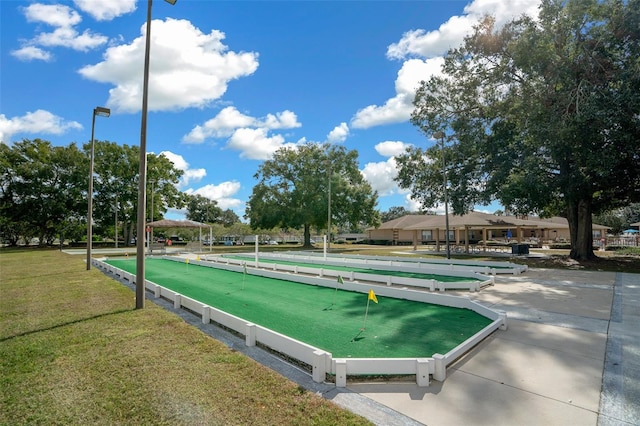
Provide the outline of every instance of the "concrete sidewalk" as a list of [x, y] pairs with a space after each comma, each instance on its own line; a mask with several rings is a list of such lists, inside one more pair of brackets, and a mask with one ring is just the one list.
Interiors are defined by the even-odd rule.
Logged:
[[532, 269], [518, 277], [496, 277], [496, 285], [471, 297], [485, 305], [507, 312], [509, 328], [505, 331], [498, 331], [448, 369], [446, 380], [423, 389], [408, 383], [351, 383], [347, 388], [425, 425], [640, 425], [640, 334], [638, 330], [640, 307], [640, 275], [577, 271]]

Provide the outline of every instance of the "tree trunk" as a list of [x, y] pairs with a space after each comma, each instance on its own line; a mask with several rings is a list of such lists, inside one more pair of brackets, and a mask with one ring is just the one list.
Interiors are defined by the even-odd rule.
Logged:
[[304, 247], [311, 247], [310, 238], [310, 226], [309, 224], [305, 224], [304, 227]]
[[593, 251], [592, 211], [591, 199], [580, 199], [568, 204], [567, 217], [569, 226], [571, 247], [570, 257], [575, 260], [592, 260], [596, 257]]
[[125, 221], [124, 225], [123, 226], [123, 231], [125, 242], [125, 246], [129, 247], [131, 245], [130, 241], [133, 236], [133, 224], [135, 224], [131, 221]]

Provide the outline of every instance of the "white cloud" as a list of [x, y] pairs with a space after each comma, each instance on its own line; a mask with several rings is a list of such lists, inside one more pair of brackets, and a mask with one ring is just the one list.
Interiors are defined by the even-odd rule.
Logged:
[[267, 160], [271, 158], [274, 152], [281, 148], [296, 145], [291, 143], [286, 143], [283, 136], [278, 134], [271, 136], [268, 135], [268, 129], [264, 128], [258, 128], [254, 129], [248, 128], [236, 129], [232, 136], [228, 139], [227, 147], [236, 150], [241, 151], [240, 157], [243, 158], [257, 160]]
[[74, 27], [80, 23], [82, 19], [78, 12], [65, 5], [49, 5], [34, 3], [24, 8], [25, 18], [31, 22], [41, 22], [55, 27], [53, 32], [44, 32], [39, 34], [32, 40], [27, 43], [31, 45], [54, 46], [68, 47], [80, 51], [86, 51], [97, 47], [107, 42], [108, 38], [98, 34], [93, 34], [87, 29], [81, 35]]
[[42, 23], [55, 27], [52, 32], [41, 32], [31, 39], [22, 41], [23, 47], [10, 53], [15, 57], [24, 61], [40, 60], [45, 61], [52, 61], [52, 53], [42, 50], [41, 46], [52, 47], [65, 47], [80, 51], [87, 51], [107, 43], [108, 37], [93, 33], [88, 29], [80, 34], [75, 28], [82, 20], [80, 14], [69, 6], [58, 4], [48, 4], [34, 3], [22, 8], [27, 22]]
[[283, 136], [279, 134], [271, 134], [272, 129], [284, 129], [300, 127], [296, 114], [287, 110], [274, 114], [269, 114], [261, 118], [251, 117], [240, 112], [234, 107], [226, 107], [214, 117], [203, 124], [195, 127], [181, 139], [185, 143], [202, 143], [208, 138], [215, 138], [228, 137], [226, 144], [227, 148], [240, 151], [240, 157], [248, 159], [261, 160], [269, 159], [275, 151], [285, 146], [292, 146], [296, 144], [286, 144]]
[[186, 143], [203, 143], [207, 138], [226, 137], [233, 135], [236, 130], [243, 128], [283, 129], [300, 127], [301, 125], [297, 120], [296, 114], [287, 110], [274, 114], [269, 114], [263, 118], [256, 118], [241, 113], [234, 107], [230, 106], [223, 109], [213, 118], [207, 121], [202, 125], [198, 125], [182, 138], [182, 141]]
[[413, 107], [413, 100], [420, 81], [428, 79], [430, 75], [440, 73], [440, 67], [444, 61], [443, 58], [434, 58], [423, 61], [419, 59], [411, 59], [405, 62], [399, 71], [395, 84], [396, 96], [386, 101], [384, 105], [380, 106], [376, 105], [370, 105], [358, 111], [352, 119], [351, 123], [352, 127], [359, 128], [367, 128], [380, 125], [407, 121], [410, 117]]
[[219, 207], [224, 210], [229, 209], [236, 209], [244, 204], [242, 201], [233, 197], [241, 189], [241, 184], [236, 181], [226, 181], [228, 182], [223, 182], [218, 185], [209, 184], [197, 189], [189, 189], [185, 192], [191, 195], [200, 195], [217, 202]]
[[371, 185], [374, 190], [378, 191], [380, 196], [386, 196], [397, 192], [398, 187], [394, 179], [398, 174], [395, 158], [391, 157], [386, 162], [367, 163], [361, 172], [364, 177]]
[[259, 127], [265, 127], [269, 129], [288, 129], [300, 127], [301, 125], [297, 120], [297, 115], [290, 111], [286, 110], [282, 112], [276, 113], [276, 115], [268, 114], [265, 119], [261, 122], [259, 121], [257, 125]]
[[380, 196], [385, 196], [405, 192], [399, 188], [394, 179], [397, 177], [398, 171], [395, 156], [405, 153], [406, 148], [413, 145], [399, 141], [385, 141], [375, 145], [375, 150], [381, 155], [385, 157], [390, 157], [386, 161], [380, 162], [375, 162], [367, 163], [361, 172], [364, 177], [371, 185], [374, 190], [378, 191]]
[[[167, 19], [167, 21], [153, 20], [151, 37], [152, 51], [150, 66], [151, 70], [149, 84], [149, 111], [162, 111], [206, 106], [224, 94], [230, 81], [254, 73], [258, 66], [257, 53], [228, 51], [222, 41], [225, 37], [224, 33], [213, 30], [207, 35], [185, 20]], [[84, 67], [78, 71], [85, 78], [115, 85], [109, 92], [108, 106], [116, 111], [134, 113], [141, 109], [142, 81], [140, 74], [140, 68], [144, 58], [146, 23], [141, 28], [141, 35], [130, 43], [111, 47], [107, 49], [103, 56], [103, 61], [97, 64]]]
[[0, 114], [0, 141], [6, 143], [10, 143], [13, 135], [20, 133], [41, 134], [51, 134], [60, 135], [71, 129], [82, 129], [82, 125], [75, 121], [66, 121], [62, 118], [44, 110], [35, 110], [37, 111], [27, 113], [23, 116], [9, 119], [3, 114]]
[[[422, 203], [411, 198], [411, 194], [408, 192], [405, 196], [405, 201], [406, 209], [409, 211], [415, 212], [423, 210], [422, 209]], [[435, 209], [436, 213], [440, 213], [439, 209]], [[442, 209], [442, 212], [444, 212], [444, 209]]]
[[387, 52], [387, 57], [394, 59], [403, 59], [407, 57], [412, 57], [430, 58], [444, 55], [449, 49], [461, 45], [465, 36], [471, 33], [474, 25], [484, 16], [489, 15], [496, 17], [496, 25], [500, 27], [512, 19], [523, 14], [536, 17], [541, 0], [475, 0], [466, 6], [462, 16], [453, 16], [436, 30], [428, 31], [421, 29], [413, 30], [405, 33], [400, 41], [389, 46]]
[[349, 129], [348, 125], [343, 121], [339, 126], [337, 126], [328, 134], [327, 138], [327, 142], [332, 143], [344, 142], [349, 134]]
[[68, 6], [60, 4], [47, 4], [33, 3], [23, 9], [27, 21], [32, 22], [40, 22], [48, 24], [55, 27], [70, 27], [79, 24], [82, 20], [81, 16], [73, 9]]
[[84, 12], [90, 15], [95, 19], [99, 21], [108, 21], [119, 16], [136, 11], [136, 0], [74, 0], [75, 5]]
[[24, 61], [41, 60], [47, 62], [52, 59], [52, 54], [44, 50], [34, 46], [25, 46], [17, 50], [12, 51], [11, 54], [18, 59]]
[[380, 125], [403, 122], [408, 120], [413, 109], [415, 91], [420, 81], [429, 79], [431, 75], [439, 74], [444, 55], [448, 49], [461, 45], [465, 36], [471, 33], [473, 25], [486, 14], [495, 15], [497, 26], [502, 25], [512, 19], [523, 14], [535, 16], [541, 0], [475, 0], [465, 7], [463, 15], [453, 16], [436, 30], [432, 31], [417, 29], [405, 33], [399, 42], [389, 45], [387, 52], [387, 58], [405, 60], [398, 74], [395, 85], [396, 95], [385, 101], [383, 105], [370, 105], [358, 110], [350, 122], [353, 128], [367, 128]]
[[390, 157], [399, 155], [404, 154], [407, 148], [413, 145], [404, 142], [398, 141], [386, 141], [380, 143], [375, 146], [375, 150], [381, 155], [386, 157]]
[[70, 48], [79, 51], [87, 51], [98, 47], [108, 42], [108, 37], [97, 34], [92, 34], [89, 30], [85, 30], [81, 35], [73, 27], [60, 27], [49, 33], [42, 33], [35, 37], [31, 42], [44, 46], [53, 47], [57, 46]]
[[176, 169], [183, 171], [183, 175], [177, 187], [183, 188], [193, 182], [198, 182], [202, 180], [206, 175], [206, 170], [203, 168], [195, 169], [191, 169], [189, 163], [180, 155], [174, 153], [170, 151], [162, 151], [159, 155], [165, 156], [170, 161], [173, 163]]

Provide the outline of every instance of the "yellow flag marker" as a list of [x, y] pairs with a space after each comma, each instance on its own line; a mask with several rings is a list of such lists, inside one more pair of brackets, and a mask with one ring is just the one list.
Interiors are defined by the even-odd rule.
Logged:
[[366, 322], [368, 314], [368, 310], [370, 301], [374, 301], [377, 305], [378, 301], [377, 298], [375, 294], [371, 288], [368, 294], [367, 304], [365, 314], [363, 326], [361, 330], [362, 331], [366, 330]]

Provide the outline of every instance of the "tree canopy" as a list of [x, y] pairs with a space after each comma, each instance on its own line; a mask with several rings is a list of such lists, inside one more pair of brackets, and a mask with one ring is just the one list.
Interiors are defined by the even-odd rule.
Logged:
[[509, 211], [521, 214], [562, 215], [568, 219], [571, 238], [571, 257], [575, 259], [593, 258], [592, 214], [640, 201], [640, 0], [543, 0], [537, 19], [523, 16], [499, 28], [491, 16], [481, 20], [461, 47], [448, 52], [442, 69], [443, 74], [422, 82], [416, 93], [411, 121], [428, 137], [443, 131], [443, 141], [424, 151], [414, 148], [398, 158], [399, 174], [397, 179], [401, 187], [412, 189], [412, 196], [428, 207], [441, 200], [443, 191], [442, 160], [444, 156], [452, 206], [455, 214], [463, 214], [476, 204], [485, 204], [497, 198]]
[[[20, 237], [28, 241], [34, 237], [38, 237], [41, 244], [51, 243], [55, 237], [78, 240], [86, 234], [88, 182], [90, 153], [90, 143], [85, 144], [82, 151], [74, 143], [67, 146], [52, 146], [50, 142], [37, 139], [25, 140], [10, 145], [0, 144], [0, 220], [2, 237], [15, 245]], [[93, 207], [94, 231], [104, 235], [113, 235], [116, 207], [118, 211], [118, 220], [122, 223], [127, 235], [131, 233], [136, 219], [137, 195], [138, 147], [118, 144], [106, 141], [95, 141], [94, 160], [94, 203]], [[176, 186], [182, 173], [166, 157], [148, 154], [148, 174], [149, 182], [147, 199], [154, 202], [153, 213], [155, 218], [162, 217], [168, 207], [181, 207], [183, 196]]]
[[2, 225], [2, 236], [14, 245], [20, 237], [29, 242], [34, 237], [39, 239], [40, 244], [50, 243], [58, 235], [65, 234], [75, 237], [82, 235], [82, 223], [86, 227], [86, 185], [88, 173], [88, 160], [74, 143], [66, 147], [54, 147], [47, 141], [37, 139], [17, 142], [12, 146], [0, 143], [0, 221]]
[[198, 194], [193, 194], [189, 195], [185, 195], [186, 199], [186, 210], [187, 208], [186, 219], [204, 223], [215, 223], [220, 224], [226, 227], [230, 227], [239, 221], [237, 214], [230, 209], [222, 210], [218, 205], [217, 201], [208, 198]]
[[310, 245], [310, 226], [325, 230], [328, 225], [329, 198], [331, 198], [331, 225], [347, 225], [351, 228], [357, 228], [364, 223], [374, 225], [380, 222], [375, 207], [378, 195], [364, 179], [358, 168], [357, 151], [347, 151], [344, 147], [326, 144], [307, 143], [295, 148], [282, 148], [275, 153], [273, 159], [263, 162], [255, 176], [258, 181], [247, 204], [246, 217], [250, 220], [251, 228], [271, 228], [275, 227], [290, 228], [304, 227], [304, 245]]

